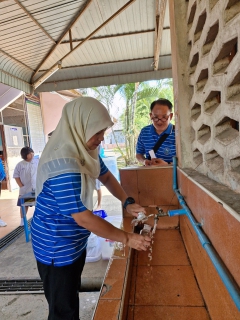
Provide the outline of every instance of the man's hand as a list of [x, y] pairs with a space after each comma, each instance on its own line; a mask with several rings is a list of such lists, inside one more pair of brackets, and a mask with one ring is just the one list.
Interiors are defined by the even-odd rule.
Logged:
[[151, 160], [145, 159], [143, 163], [144, 163], [144, 166], [151, 166]]
[[166, 166], [169, 164], [167, 162], [161, 159], [157, 158], [153, 158], [151, 161], [151, 165], [154, 166]]
[[136, 203], [133, 204], [128, 204], [126, 208], [126, 211], [131, 214], [135, 217], [137, 217], [139, 212], [142, 212], [146, 214], [146, 210], [144, 209], [145, 208]]
[[135, 233], [127, 233], [127, 240], [125, 244], [130, 247], [140, 251], [146, 251], [149, 246], [150, 246], [151, 238], [147, 236], [143, 236]]

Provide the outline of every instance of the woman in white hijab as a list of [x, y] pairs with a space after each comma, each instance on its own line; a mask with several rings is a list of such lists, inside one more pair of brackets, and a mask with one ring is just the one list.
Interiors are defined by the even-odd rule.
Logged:
[[31, 228], [33, 250], [37, 261], [38, 271], [43, 282], [45, 295], [49, 305], [49, 315], [48, 320], [79, 320], [79, 304], [78, 295], [81, 273], [85, 262], [87, 239], [91, 232], [114, 241], [118, 241], [138, 250], [146, 250], [150, 243], [150, 238], [132, 233], [128, 233], [115, 227], [92, 213], [93, 205], [93, 191], [95, 187], [95, 179], [99, 179], [109, 190], [113, 195], [121, 201], [128, 212], [135, 216], [141, 211], [145, 212], [144, 208], [134, 202], [133, 198], [129, 198], [116, 179], [106, 167], [98, 155], [97, 147], [103, 139], [105, 130], [113, 125], [110, 117], [105, 107], [96, 99], [88, 97], [81, 97], [65, 105], [58, 125], [43, 152], [38, 167], [36, 193], [37, 198], [35, 210]]

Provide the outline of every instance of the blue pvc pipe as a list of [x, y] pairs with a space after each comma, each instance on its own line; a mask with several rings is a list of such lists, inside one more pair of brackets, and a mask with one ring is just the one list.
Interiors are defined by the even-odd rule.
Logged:
[[179, 209], [175, 210], [170, 210], [168, 211], [168, 215], [171, 217], [178, 215], [182, 215], [187, 213], [186, 212], [184, 209]]
[[173, 157], [173, 189], [174, 191], [177, 190], [177, 158], [175, 157]]
[[240, 311], [240, 289], [238, 285], [219, 256], [218, 254], [207, 237], [204, 233], [199, 225], [193, 216], [185, 201], [183, 196], [180, 193], [177, 186], [177, 159], [175, 156], [173, 159], [173, 189], [183, 209], [179, 210], [172, 210], [172, 211], [176, 211], [176, 215], [178, 211], [182, 212], [179, 214], [184, 214], [182, 210], [184, 210], [186, 215], [195, 231], [203, 247], [206, 251], [208, 255], [219, 275], [229, 293], [235, 304], [238, 310]]

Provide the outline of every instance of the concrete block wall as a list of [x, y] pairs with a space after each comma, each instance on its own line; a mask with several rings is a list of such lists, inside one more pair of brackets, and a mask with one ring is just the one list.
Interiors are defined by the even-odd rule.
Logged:
[[[192, 167], [200, 172], [221, 183], [226, 185], [233, 190], [240, 193], [240, 139], [239, 132], [240, 110], [240, 54], [239, 50], [240, 38], [240, 2], [237, 0], [190, 0], [188, 4], [184, 3], [186, 10], [185, 22], [187, 25], [187, 30], [188, 56], [187, 67], [189, 79], [189, 85], [192, 89], [192, 93], [189, 98], [191, 134], [190, 140], [192, 152]], [[181, 115], [180, 107], [179, 111]]]

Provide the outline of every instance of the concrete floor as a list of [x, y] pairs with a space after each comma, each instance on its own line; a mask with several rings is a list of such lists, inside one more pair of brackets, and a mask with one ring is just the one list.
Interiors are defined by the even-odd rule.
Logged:
[[[0, 279], [35, 279], [39, 278], [34, 257], [32, 251], [31, 242], [26, 244], [24, 234], [0, 253]], [[15, 294], [7, 295], [0, 295], [0, 320], [13, 320], [17, 319], [32, 320], [47, 320], [48, 308], [47, 303], [43, 294]], [[3, 191], [1, 199], [0, 214], [1, 217], [9, 226], [0, 228], [0, 238], [19, 225], [19, 214], [16, 208], [16, 200], [17, 192], [10, 193]], [[83, 271], [82, 278], [83, 282], [91, 280], [93, 282], [104, 278], [108, 260], [101, 260], [96, 262], [86, 263]], [[80, 316], [81, 320], [91, 320], [94, 309], [98, 298], [99, 292], [85, 292], [80, 294]], [[109, 216], [118, 215], [122, 215], [121, 207], [121, 203], [111, 195], [105, 187], [102, 187], [103, 196], [102, 201], [102, 208], [106, 211]]]

